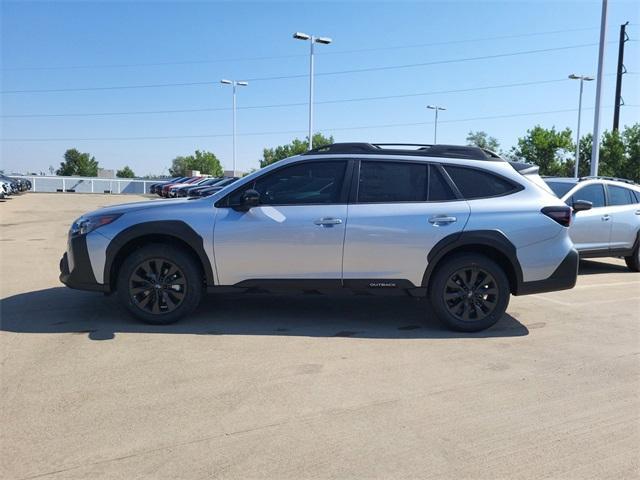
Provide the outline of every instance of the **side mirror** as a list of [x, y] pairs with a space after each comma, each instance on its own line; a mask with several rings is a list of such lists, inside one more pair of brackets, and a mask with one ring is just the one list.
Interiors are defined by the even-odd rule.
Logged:
[[251, 189], [247, 189], [242, 195], [240, 199], [240, 204], [233, 207], [235, 210], [242, 211], [247, 211], [254, 207], [258, 206], [260, 203], [260, 194], [257, 190]]
[[592, 202], [587, 201], [583, 200], [575, 200], [572, 205], [573, 211], [577, 213], [577, 212], [589, 210], [591, 209], [593, 205]]

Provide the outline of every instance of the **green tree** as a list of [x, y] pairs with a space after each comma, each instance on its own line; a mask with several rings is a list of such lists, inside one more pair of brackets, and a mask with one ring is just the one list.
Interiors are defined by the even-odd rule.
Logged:
[[[260, 166], [261, 168], [288, 157], [304, 153], [308, 150], [308, 136], [303, 140], [295, 139], [290, 143], [285, 145], [281, 145], [274, 148], [263, 148], [263, 157], [260, 161]], [[315, 133], [313, 136], [313, 144], [314, 148], [320, 147], [334, 143], [334, 140], [332, 136], [326, 137], [319, 133]]]
[[223, 169], [218, 159], [212, 152], [196, 150], [194, 154], [185, 157], [183, 156], [178, 156], [172, 160], [172, 165], [169, 169], [170, 176], [185, 176], [188, 170], [197, 170], [204, 174], [219, 177], [223, 175]]
[[[593, 138], [591, 133], [589, 133], [580, 138], [579, 147], [579, 151], [580, 159], [578, 176], [581, 177], [588, 176], [590, 175], [592, 147]], [[571, 162], [571, 172], [568, 176], [573, 176], [574, 166], [573, 162]]]
[[538, 165], [542, 175], [561, 176], [569, 175], [574, 164], [571, 158], [574, 147], [571, 136], [571, 130], [567, 128], [561, 131], [556, 131], [555, 126], [550, 129], [546, 129], [538, 125], [527, 131], [527, 135], [518, 139], [518, 145], [512, 148], [511, 153], [514, 158]]
[[630, 127], [625, 126], [622, 136], [626, 155], [626, 165], [622, 176], [638, 183], [640, 183], [640, 123], [636, 123]]
[[482, 131], [475, 131], [477, 132], [470, 131], [467, 136], [466, 139], [468, 145], [473, 145], [477, 146], [481, 148], [490, 150], [494, 152], [497, 152], [499, 148], [499, 144], [498, 140], [494, 137], [489, 136], [486, 132]]
[[626, 171], [627, 161], [625, 153], [625, 146], [623, 142], [622, 135], [617, 131], [604, 131], [600, 145], [599, 164], [599, 169], [598, 174], [604, 176], [625, 177], [627, 173]]
[[97, 161], [88, 153], [81, 153], [76, 148], [66, 150], [64, 157], [64, 162], [60, 162], [60, 167], [56, 172], [57, 175], [66, 176], [70, 176], [74, 175], [92, 177], [97, 176], [99, 166]]
[[135, 177], [135, 173], [131, 170], [129, 166], [126, 166], [122, 169], [117, 171], [116, 173], [116, 177], [123, 178], [133, 178]]

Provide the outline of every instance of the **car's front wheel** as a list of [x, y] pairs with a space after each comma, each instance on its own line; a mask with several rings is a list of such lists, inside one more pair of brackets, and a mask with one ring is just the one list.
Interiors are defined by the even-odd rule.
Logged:
[[472, 332], [483, 330], [495, 324], [504, 314], [508, 305], [510, 294], [509, 281], [505, 273], [499, 265], [483, 255], [470, 253], [463, 253], [444, 260], [434, 273], [430, 286], [429, 293], [432, 307], [438, 318], [454, 330]]
[[123, 305], [136, 317], [148, 323], [157, 324], [169, 324], [192, 312], [199, 305], [203, 291], [203, 276], [195, 260], [184, 250], [166, 245], [154, 244], [136, 250], [127, 257], [119, 270], [117, 286], [118, 297]]

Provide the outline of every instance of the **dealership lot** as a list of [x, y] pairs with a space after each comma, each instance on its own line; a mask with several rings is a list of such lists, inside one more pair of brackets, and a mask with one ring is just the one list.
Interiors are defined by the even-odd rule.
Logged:
[[0, 283], [2, 305], [0, 378], [2, 478], [134, 478], [145, 475], [160, 478], [603, 478], [635, 478], [640, 472], [640, 275], [629, 272], [621, 260], [583, 261], [576, 289], [512, 299], [507, 316], [491, 329], [477, 334], [456, 334], [425, 318], [427, 305], [414, 299], [344, 295], [330, 297], [318, 295], [276, 296], [249, 295], [209, 296], [194, 317], [169, 327], [153, 327], [131, 320], [112, 297], [67, 289], [58, 282], [58, 261], [65, 247], [68, 225], [82, 213], [104, 205], [144, 199], [140, 196], [113, 196], [82, 194], [28, 194], [0, 203], [2, 272]]

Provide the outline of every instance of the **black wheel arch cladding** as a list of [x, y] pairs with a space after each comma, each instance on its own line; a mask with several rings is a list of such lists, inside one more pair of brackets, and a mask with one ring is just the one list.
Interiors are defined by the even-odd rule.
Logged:
[[511, 286], [512, 290], [517, 290], [518, 286], [522, 284], [523, 280], [523, 276], [521, 267], [517, 257], [515, 246], [501, 232], [494, 230], [476, 230], [478, 231], [458, 232], [449, 235], [440, 240], [430, 251], [427, 256], [427, 266], [422, 279], [422, 287], [427, 287], [431, 277], [438, 265], [447, 255], [455, 250], [460, 250], [464, 251], [465, 247], [482, 248], [487, 248], [497, 251], [509, 264], [511, 271], [506, 271], [505, 273], [511, 282], [516, 282]]
[[153, 221], [136, 224], [123, 230], [115, 236], [109, 244], [106, 251], [104, 278], [104, 283], [108, 285], [114, 280], [111, 276], [115, 262], [121, 263], [123, 259], [120, 254], [126, 246], [135, 241], [144, 237], [153, 237], [153, 236], [174, 238], [179, 241], [179, 245], [186, 244], [198, 259], [204, 274], [206, 285], [211, 286], [215, 284], [214, 275], [209, 257], [204, 248], [203, 238], [186, 223], [178, 220], [168, 220], [164, 221]]

